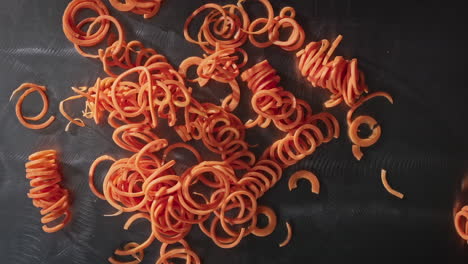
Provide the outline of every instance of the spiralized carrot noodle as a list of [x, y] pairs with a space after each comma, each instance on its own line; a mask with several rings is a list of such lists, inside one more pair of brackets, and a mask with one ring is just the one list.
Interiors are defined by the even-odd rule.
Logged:
[[59, 184], [62, 179], [61, 175], [58, 170], [58, 160], [56, 150], [44, 150], [31, 154], [29, 157], [29, 161], [25, 164], [26, 172], [26, 178], [30, 180], [30, 184], [31, 188], [27, 196], [32, 199], [35, 207], [41, 208], [40, 212], [42, 216], [41, 221], [44, 225], [42, 227], [43, 231], [50, 233], [57, 232], [67, 225], [71, 218], [71, 214], [69, 209], [70, 203], [69, 193], [67, 189], [62, 188]]
[[286, 222], [287, 234], [287, 236], [284, 241], [279, 244], [279, 247], [283, 247], [287, 245], [290, 241], [292, 237], [292, 229], [290, 224], [288, 223], [290, 222]]
[[[120, 261], [116, 260], [113, 256], [108, 258], [108, 261], [112, 264], [137, 264], [141, 262], [143, 260], [144, 256], [144, 252], [145, 251], [141, 250], [134, 254], [131, 254], [135, 260], [131, 261]], [[128, 242], [123, 248], [124, 250], [128, 250], [133, 249], [139, 246], [139, 244], [135, 242]]]
[[386, 92], [378, 91], [379, 92], [374, 92], [370, 94], [363, 97], [350, 108], [347, 113], [347, 120], [348, 124], [352, 122], [352, 117], [355, 111], [366, 102], [370, 100], [371, 99], [378, 97], [383, 97], [389, 101], [392, 105], [394, 101], [391, 95]]
[[467, 229], [468, 223], [468, 205], [466, 205], [458, 211], [455, 215], [454, 220], [454, 224], [457, 232], [459, 236], [463, 239], [468, 241], [468, 227]]
[[330, 91], [332, 94], [329, 100], [324, 103], [325, 107], [333, 107], [344, 101], [349, 106], [353, 106], [362, 94], [368, 90], [363, 73], [358, 68], [358, 59], [346, 60], [341, 56], [336, 56], [332, 61], [330, 58], [342, 39], [340, 34], [331, 45], [329, 41], [325, 39], [318, 42], [311, 42], [303, 49], [296, 54], [299, 59], [299, 63], [298, 67], [304, 77], [314, 86], [321, 87]]
[[268, 224], [264, 228], [260, 228], [257, 226], [252, 230], [252, 234], [259, 237], [264, 237], [269, 235], [273, 232], [276, 227], [277, 223], [277, 218], [275, 213], [271, 208], [264, 206], [258, 206], [257, 209], [257, 215], [261, 214], [265, 215], [268, 219]]
[[101, 162], [106, 161], [110, 161], [114, 162], [117, 160], [116, 159], [108, 155], [103, 155], [94, 160], [89, 170], [89, 186], [91, 190], [95, 195], [101, 199], [105, 200], [105, 198], [103, 194], [97, 190], [97, 189], [94, 182], [96, 166], [97, 167]]
[[288, 183], [289, 190], [291, 191], [296, 188], [297, 188], [297, 181], [300, 179], [307, 179], [311, 184], [311, 192], [318, 194], [319, 194], [320, 190], [320, 183], [316, 175], [313, 173], [309, 171], [303, 170], [301, 170], [296, 172], [289, 178]]
[[130, 12], [141, 15], [146, 19], [148, 19], [154, 16], [159, 12], [162, 0], [125, 0], [123, 4], [120, 0], [109, 0], [112, 6], [119, 11], [124, 12]]
[[[304, 42], [304, 31], [295, 19], [295, 10], [290, 7], [283, 8], [276, 17], [269, 0], [259, 0], [265, 7], [267, 14], [251, 22], [241, 0], [237, 5], [229, 4], [223, 6], [213, 3], [204, 4], [189, 16], [184, 25], [184, 36], [190, 42], [199, 45], [205, 54], [199, 57], [190, 57], [183, 61], [177, 71], [162, 54], [136, 40], [127, 40], [124, 29], [116, 18], [110, 15], [104, 4], [99, 0], [72, 0], [63, 14], [63, 31], [82, 56], [98, 60], [109, 77], [100, 78], [90, 87], [72, 88], [76, 94], [64, 100], [84, 99], [83, 118], [92, 119], [97, 124], [105, 122], [114, 129], [112, 137], [117, 146], [131, 153], [127, 158], [116, 159], [106, 155], [99, 157], [91, 164], [88, 176], [90, 189], [98, 197], [104, 200], [116, 211], [113, 215], [131, 213], [123, 227], [126, 231], [137, 220], [148, 220], [151, 231], [143, 242], [131, 242], [113, 252], [115, 256], [108, 258], [111, 263], [140, 263], [143, 257], [143, 251], [156, 240], [162, 243], [159, 258], [156, 263], [165, 264], [178, 260], [198, 264], [201, 260], [184, 239], [196, 224], [219, 248], [231, 248], [237, 246], [248, 235], [266, 236], [272, 233], [277, 224], [276, 214], [269, 207], [257, 206], [257, 201], [282, 178], [283, 169], [312, 154], [318, 146], [339, 136], [339, 126], [335, 117], [327, 113], [314, 113], [308, 103], [279, 86], [280, 78], [266, 60], [241, 73], [241, 68], [249, 62], [247, 52], [240, 47], [249, 40], [258, 42], [258, 35], [267, 34], [267, 45], [276, 45], [286, 50], [297, 50]], [[286, 134], [283, 138], [274, 142], [258, 160], [251, 150], [252, 145], [246, 141], [246, 129], [255, 126], [268, 127], [271, 123]], [[205, 87], [211, 80], [229, 85], [233, 91], [218, 104], [198, 102], [191, 94], [197, 90], [185, 85], [186, 81]], [[162, 120], [173, 128], [183, 141], [198, 140], [212, 153], [219, 155], [219, 161], [204, 160], [198, 150], [185, 143], [169, 143], [167, 139], [159, 137], [158, 126]], [[156, 13], [161, 1], [149, 0], [109, 0], [118, 11], [140, 14], [147, 18]], [[240, 103], [240, 86], [236, 79], [240, 74], [253, 94], [252, 107], [258, 116], [245, 125], [233, 112]], [[169, 154], [177, 148], [183, 148], [193, 153], [198, 162], [179, 175], [174, 171], [178, 162]], [[111, 162], [102, 181], [95, 182], [96, 168], [107, 160]], [[72, 124], [85, 124], [63, 111], [66, 105], [60, 104], [61, 111]], [[257, 222], [260, 213], [268, 218], [267, 227], [259, 228]], [[202, 23], [195, 32], [189, 31], [192, 21], [200, 19]], [[355, 74], [355, 62], [347, 62], [349, 75]], [[196, 76], [190, 80], [186, 77], [191, 67], [196, 68]], [[287, 223], [288, 239], [279, 246], [286, 245], [291, 238], [291, 226]], [[134, 257], [126, 262], [120, 261], [120, 256]], [[282, 35], [287, 30], [291, 32], [283, 39]], [[351, 83], [357, 77], [347, 76]], [[95, 186], [102, 184], [102, 192]], [[318, 188], [318, 184], [312, 183], [312, 188]]]
[[352, 151], [353, 155], [358, 161], [362, 159], [363, 155], [362, 150], [361, 152], [360, 146], [356, 145], [353, 145], [352, 147]]
[[[203, 88], [210, 80], [214, 80], [218, 82], [229, 84], [232, 90], [232, 93], [222, 100], [221, 106], [227, 111], [231, 112], [235, 110], [239, 103], [240, 99], [240, 89], [236, 79], [239, 74], [239, 68], [244, 66], [248, 59], [247, 53], [242, 48], [220, 48], [218, 44], [216, 44], [216, 50], [212, 55], [205, 54], [205, 58], [195, 57], [189, 57], [182, 62], [179, 67], [179, 72], [185, 79], [187, 76], [188, 69], [193, 66], [197, 66], [197, 76], [199, 77], [188, 81], [193, 82], [197, 82]], [[241, 54], [243, 60], [239, 62], [239, 56], [234, 55], [237, 53]]]
[[381, 172], [381, 179], [385, 189], [391, 194], [401, 199], [405, 196], [401, 193], [393, 189], [389, 184], [386, 177], [387, 175], [387, 173], [385, 169], [382, 169]]
[[[377, 97], [383, 97], [387, 99], [390, 103], [393, 103], [393, 99], [388, 93], [384, 92], [375, 92], [373, 93], [361, 98], [358, 102], [351, 107], [347, 114], [348, 131], [348, 135], [351, 140], [353, 144], [352, 150], [353, 154], [358, 161], [364, 156], [360, 148], [363, 147], [369, 147], [373, 145], [377, 142], [381, 135], [381, 127], [374, 118], [366, 115], [361, 115], [354, 119], [352, 117], [357, 108], [359, 108], [362, 104], [371, 99]], [[366, 138], [362, 138], [358, 135], [359, 127], [364, 124], [366, 125], [371, 129], [372, 133]]]
[[[268, 28], [267, 33], [266, 31], [268, 40], [264, 42], [260, 42], [256, 40], [256, 34], [250, 34], [249, 37], [250, 42], [255, 46], [259, 48], [263, 48], [267, 47], [271, 45], [276, 45], [287, 51], [293, 51], [299, 49], [303, 44], [305, 40], [305, 33], [303, 29], [294, 18], [295, 16], [295, 10], [291, 7], [285, 7], [280, 11], [280, 15], [275, 17], [271, 25], [268, 25], [269, 21], [267, 18], [258, 18], [253, 21], [252, 22], [249, 27], [249, 31], [253, 32], [257, 26], [263, 24]], [[291, 28], [292, 30], [290, 34], [286, 40], [280, 40], [280, 30], [286, 28]]]
[[253, 96], [251, 102], [252, 107], [258, 115], [257, 120], [246, 122], [246, 127], [250, 128], [257, 125], [262, 127], [266, 127], [272, 122], [280, 130], [286, 132], [293, 131], [302, 125], [308, 123], [316, 123], [316, 121], [321, 121], [325, 122], [328, 131], [328, 135], [338, 137], [339, 131], [339, 125], [335, 118], [330, 114], [321, 113], [317, 115], [313, 115], [312, 110], [309, 104], [303, 100], [297, 98], [291, 93], [283, 89], [279, 84], [280, 78], [277, 74], [276, 70], [265, 60], [244, 71], [241, 75], [242, 80], [247, 82], [248, 88], [253, 92]]
[[[32, 83], [24, 83], [13, 91], [11, 95], [10, 100], [19, 92], [25, 90], [20, 96], [16, 104], [15, 109], [16, 115], [20, 123], [25, 127], [31, 129], [42, 129], [48, 127], [55, 120], [55, 116], [50, 116], [45, 122], [35, 124], [28, 121], [37, 121], [45, 117], [48, 110], [49, 105], [48, 98], [46, 92], [46, 87], [42, 86]], [[23, 115], [22, 105], [26, 97], [33, 92], [38, 92], [43, 102], [43, 107], [41, 111], [37, 115], [29, 117]]]
[[[184, 25], [184, 36], [186, 40], [192, 43], [197, 44], [208, 54], [212, 54], [216, 51], [216, 47], [223, 48], [237, 48], [243, 45], [246, 41], [248, 36], [246, 32], [250, 23], [250, 20], [246, 12], [242, 6], [229, 4], [223, 6], [213, 3], [208, 3], [201, 6], [192, 13], [187, 19]], [[210, 10], [204, 18], [201, 26], [198, 31], [197, 40], [190, 36], [190, 23], [200, 14]]]

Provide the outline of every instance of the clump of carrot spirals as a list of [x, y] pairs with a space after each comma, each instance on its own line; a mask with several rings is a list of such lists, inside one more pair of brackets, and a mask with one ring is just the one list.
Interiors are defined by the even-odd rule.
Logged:
[[208, 149], [214, 153], [220, 154], [222, 159], [230, 164], [236, 169], [241, 169], [250, 168], [255, 162], [255, 155], [249, 150], [249, 146], [245, 139], [245, 128], [239, 118], [233, 114], [226, 111], [222, 108], [213, 104], [207, 103], [200, 104], [193, 99], [192, 101], [194, 104], [185, 109], [185, 125], [178, 126], [175, 128], [181, 139], [187, 141], [194, 139], [201, 140]]
[[122, 12], [131, 12], [136, 14], [141, 15], [146, 19], [148, 19], [156, 15], [159, 11], [161, 6], [162, 0], [126, 0], [122, 3], [121, 1], [117, 0], [108, 0], [114, 8]]
[[[296, 50], [303, 43], [303, 31], [294, 19], [294, 11], [285, 7], [275, 19], [269, 0], [260, 0], [267, 10], [267, 18], [251, 28], [250, 20], [240, 1], [237, 5], [204, 4], [188, 18], [184, 27], [184, 35], [190, 42], [197, 43], [207, 53], [202, 57], [192, 57], [183, 62], [177, 71], [170, 65], [165, 57], [138, 41], [128, 41], [118, 20], [111, 16], [99, 0], [93, 0], [91, 4], [80, 0], [72, 0], [64, 15], [64, 32], [82, 55], [99, 60], [108, 76], [97, 80], [91, 87], [72, 88], [75, 94], [61, 103], [61, 111], [73, 124], [84, 125], [83, 121], [66, 114], [67, 102], [77, 99], [85, 100], [84, 118], [93, 119], [96, 124], [106, 121], [114, 129], [113, 139], [118, 146], [131, 152], [129, 157], [118, 159], [105, 155], [97, 158], [90, 167], [89, 184], [92, 192], [115, 209], [114, 215], [126, 213], [130, 215], [124, 226], [125, 231], [136, 221], [145, 220], [149, 225], [149, 236], [143, 241], [129, 243], [114, 251], [114, 257], [109, 258], [110, 263], [121, 263], [116, 259], [120, 256], [133, 256], [131, 263], [141, 263], [144, 251], [156, 240], [162, 243], [158, 263], [164, 264], [180, 258], [188, 263], [200, 263], [200, 259], [184, 240], [195, 224], [217, 245], [223, 248], [233, 248], [250, 234], [264, 236], [270, 234], [276, 226], [276, 218], [273, 211], [258, 205], [257, 199], [276, 184], [282, 176], [283, 169], [312, 153], [318, 145], [339, 134], [336, 119], [328, 113], [313, 114], [308, 104], [278, 86], [279, 78], [274, 70], [262, 66], [259, 75], [253, 70], [248, 74], [249, 87], [254, 94], [258, 117], [263, 118], [261, 124], [272, 122], [281, 130], [287, 132], [287, 136], [270, 147], [258, 161], [245, 140], [246, 126], [233, 112], [239, 102], [240, 94], [236, 79], [248, 58], [241, 46], [253, 35], [268, 34], [269, 41], [287, 50]], [[197, 79], [191, 80], [203, 87], [211, 80], [232, 85], [233, 93], [224, 99], [220, 105], [199, 102], [192, 97], [192, 89], [185, 85], [187, 71], [190, 66], [197, 67]], [[196, 149], [184, 143], [171, 144], [155, 132], [160, 118], [168, 121], [183, 141], [200, 140], [209, 151], [220, 155], [220, 161], [204, 160]], [[199, 162], [178, 173], [177, 156], [167, 154], [179, 147], [190, 150]], [[196, 37], [188, 35], [190, 23], [204, 11], [208, 12]], [[96, 168], [105, 162], [111, 163], [102, 182], [102, 192], [95, 182]], [[258, 214], [266, 214], [270, 221], [265, 231], [256, 226]], [[119, 9], [134, 12], [137, 0], [127, 0], [120, 3]], [[94, 10], [97, 15], [78, 21], [78, 14], [86, 10]], [[293, 28], [287, 40], [280, 40], [279, 32], [286, 28]], [[97, 52], [83, 51], [95, 48]], [[183, 111], [183, 120], [177, 118]]]
[[[278, 46], [287, 51], [291, 51], [296, 50], [303, 45], [305, 38], [305, 33], [303, 29], [295, 19], [295, 10], [291, 7], [285, 7], [280, 11], [279, 15], [275, 17], [273, 8], [271, 4], [268, 0], [258, 0], [265, 8], [267, 12], [267, 16], [257, 18], [252, 21], [242, 5], [246, 1], [240, 0], [237, 5], [229, 4], [223, 6], [213, 3], [204, 4], [194, 11], [187, 19], [184, 26], [184, 35], [187, 41], [199, 45], [206, 53], [211, 54], [215, 52], [218, 45], [223, 48], [237, 48], [243, 45], [248, 39], [255, 47], [264, 48], [273, 45]], [[190, 26], [193, 20], [203, 13], [206, 13], [200, 26], [196, 37], [192, 37], [190, 33]], [[292, 29], [286, 40], [282, 40], [280, 35], [281, 31], [288, 28]], [[266, 33], [268, 40], [264, 42], [257, 41], [256, 36]]]
[[[221, 83], [225, 83], [229, 84], [232, 90], [232, 93], [222, 100], [221, 106], [225, 109], [230, 112], [234, 111], [238, 105], [240, 100], [240, 89], [236, 79], [239, 74], [239, 69], [243, 67], [247, 62], [248, 58], [247, 53], [242, 48], [219, 48], [219, 44], [216, 52], [210, 55], [206, 54], [205, 53], [204, 58], [196, 57], [189, 57], [182, 62], [179, 67], [179, 73], [185, 78], [187, 77], [187, 73], [190, 67], [196, 66], [197, 71], [196, 71], [198, 78], [187, 81], [198, 83], [200, 87], [205, 87], [210, 80], [214, 80]], [[239, 56], [235, 55], [235, 52], [242, 56], [242, 61], [239, 63]]]
[[[295, 19], [295, 9], [291, 7], [284, 7], [280, 12], [278, 16], [274, 17], [273, 21], [269, 26], [268, 22], [269, 22], [268, 18], [258, 18], [252, 21], [249, 27], [249, 32], [254, 32], [255, 28], [259, 26], [259, 25], [263, 25], [268, 28], [267, 33], [266, 31], [268, 41], [261, 42], [256, 39], [256, 34], [249, 34], [249, 41], [255, 46], [259, 48], [265, 48], [269, 46], [274, 45], [278, 46], [287, 51], [293, 51], [299, 49], [303, 44], [305, 40], [305, 33], [302, 27]], [[286, 40], [281, 40], [280, 37], [281, 30], [285, 29], [290, 27], [291, 31]]]
[[[222, 6], [214, 3], [208, 3], [201, 6], [193, 12], [187, 19], [184, 25], [184, 36], [187, 41], [199, 45], [208, 55], [215, 52], [218, 45], [221, 49], [228, 48], [237, 48], [241, 46], [247, 41], [248, 37], [247, 31], [250, 23], [250, 20], [242, 5], [234, 5], [230, 4]], [[202, 23], [195, 38], [190, 35], [190, 25], [197, 16], [205, 11], [209, 11], [204, 18]]]
[[338, 137], [339, 128], [334, 125], [336, 120], [332, 115], [323, 116], [327, 132], [325, 135], [318, 126], [311, 123], [301, 125], [301, 126], [296, 129], [291, 131], [281, 139], [277, 140], [269, 147], [265, 150], [261, 158], [262, 159], [267, 159], [272, 160], [279, 164], [281, 167], [285, 168], [295, 164], [307, 156], [315, 152], [316, 148], [325, 142], [329, 142], [334, 137]]
[[45, 150], [34, 153], [29, 156], [29, 161], [25, 164], [26, 172], [26, 178], [30, 180], [30, 184], [31, 188], [27, 196], [32, 199], [35, 207], [41, 208], [40, 212], [43, 217], [41, 219], [42, 227], [43, 231], [50, 233], [59, 231], [67, 225], [71, 219], [70, 206], [70, 198], [68, 190], [60, 186], [60, 182], [62, 181], [62, 177], [59, 171], [57, 153], [55, 150]]
[[327, 107], [332, 107], [337, 105], [344, 101], [349, 106], [353, 106], [364, 92], [368, 91], [363, 72], [358, 69], [358, 59], [346, 60], [341, 56], [337, 56], [331, 61], [331, 57], [342, 39], [340, 34], [331, 45], [328, 40], [324, 39], [319, 42], [311, 42], [302, 50], [297, 53], [299, 61], [298, 67], [302, 75], [313, 85], [326, 89], [332, 93], [331, 97], [324, 105]]
[[[368, 91], [363, 72], [358, 69], [358, 59], [345, 60], [342, 56], [337, 56], [332, 60], [333, 53], [342, 39], [341, 34], [331, 43], [325, 39], [318, 42], [311, 42], [302, 50], [297, 53], [299, 61], [298, 67], [302, 75], [310, 81], [312, 85], [326, 89], [331, 92], [330, 99], [324, 103], [324, 107], [333, 107], [338, 105], [343, 102], [350, 107], [347, 116], [348, 130], [348, 134], [353, 144], [352, 149], [352, 153], [358, 161], [364, 156], [360, 147], [368, 147], [374, 145], [380, 137], [381, 133], [381, 129], [377, 122], [373, 117], [366, 115], [360, 116], [352, 120], [352, 115], [356, 109], [369, 99], [379, 96], [385, 96], [391, 104], [394, 100], [388, 93], [382, 92], [377, 92], [367, 95]], [[367, 125], [373, 132], [366, 138], [362, 138], [358, 136], [358, 128], [362, 125]]]
[[259, 115], [254, 121], [248, 121], [245, 127], [250, 128], [255, 126], [266, 127], [272, 122], [280, 130], [286, 132], [290, 131], [305, 123], [309, 122], [312, 116], [312, 110], [309, 104], [303, 100], [297, 98], [290, 92], [284, 90], [279, 84], [280, 78], [277, 74], [276, 70], [269, 64], [266, 59], [243, 72], [241, 76], [242, 80], [247, 82], [248, 88], [253, 92], [253, 96], [251, 100], [252, 109]]

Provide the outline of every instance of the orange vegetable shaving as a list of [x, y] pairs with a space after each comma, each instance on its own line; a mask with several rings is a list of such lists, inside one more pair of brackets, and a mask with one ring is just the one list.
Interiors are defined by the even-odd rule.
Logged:
[[264, 206], [258, 206], [257, 209], [257, 215], [261, 214], [265, 215], [268, 219], [268, 225], [263, 228], [256, 227], [252, 230], [252, 234], [256, 236], [263, 237], [270, 235], [274, 230], [276, 227], [277, 222], [277, 218], [275, 213], [271, 208]]
[[[46, 87], [31, 83], [24, 83], [12, 92], [10, 99], [11, 100], [16, 94], [22, 90], [26, 90], [21, 95], [18, 100], [15, 107], [16, 115], [20, 123], [25, 127], [31, 129], [42, 129], [48, 127], [55, 120], [55, 116], [51, 116], [45, 121], [41, 123], [35, 124], [28, 122], [28, 120], [35, 121], [42, 119], [48, 111], [49, 104], [48, 99], [46, 93]], [[38, 92], [43, 102], [43, 107], [40, 113], [34, 116], [30, 117], [24, 117], [22, 110], [22, 105], [26, 97], [33, 92]]]
[[387, 180], [386, 175], [387, 175], [386, 170], [382, 169], [381, 172], [381, 179], [385, 189], [391, 194], [401, 199], [405, 196], [401, 193], [393, 189], [389, 184]]
[[296, 188], [297, 188], [297, 181], [300, 179], [307, 179], [311, 184], [311, 192], [317, 194], [319, 194], [320, 190], [320, 183], [316, 175], [313, 173], [309, 171], [303, 170], [301, 170], [296, 172], [289, 178], [288, 185], [290, 191], [291, 191]]
[[287, 236], [285, 240], [279, 244], [279, 247], [283, 247], [287, 245], [290, 241], [292, 237], [292, 229], [290, 224], [288, 223], [290, 222], [286, 222], [287, 232]]
[[159, 12], [162, 0], [125, 0], [123, 3], [118, 0], [108, 0], [114, 8], [122, 12], [130, 12], [141, 15], [146, 19], [148, 19], [154, 16]]

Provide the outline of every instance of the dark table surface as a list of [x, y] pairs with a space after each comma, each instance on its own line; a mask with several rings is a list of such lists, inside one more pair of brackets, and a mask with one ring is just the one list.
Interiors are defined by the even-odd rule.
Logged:
[[[348, 58], [356, 57], [367, 76], [370, 91], [384, 90], [394, 95], [395, 105], [390, 105], [382, 100], [371, 101], [362, 111], [373, 114], [382, 125], [383, 133], [380, 142], [365, 151], [364, 160], [356, 162], [351, 153], [351, 145], [345, 134], [339, 139], [322, 146], [312, 155], [286, 170], [283, 179], [261, 199], [259, 203], [274, 207], [279, 219], [278, 227], [271, 236], [264, 238], [248, 236], [235, 249], [220, 249], [195, 227], [187, 239], [205, 264], [224, 263], [332, 263], [352, 262], [406, 263], [413, 259], [417, 262], [439, 259], [446, 263], [468, 263], [468, 246], [457, 237], [453, 225], [453, 208], [464, 199], [460, 191], [463, 177], [468, 174], [466, 125], [467, 105], [466, 50], [464, 38], [466, 20], [461, 4], [456, 6], [446, 1], [421, 1], [410, 4], [402, 1], [270, 0], [277, 11], [286, 4], [296, 8], [299, 22], [305, 27], [308, 42], [324, 38], [333, 39], [340, 33], [345, 36], [336, 53]], [[0, 10], [0, 133], [0, 258], [2, 263], [14, 264], [47, 263], [104, 263], [113, 250], [126, 241], [142, 241], [149, 233], [147, 224], [137, 224], [129, 231], [123, 231], [122, 226], [128, 216], [103, 217], [113, 211], [105, 202], [97, 199], [88, 188], [87, 173], [90, 164], [98, 155], [111, 154], [124, 158], [130, 154], [118, 148], [111, 140], [111, 129], [88, 122], [87, 128], [73, 128], [69, 134], [62, 130], [67, 121], [58, 114], [58, 102], [72, 93], [70, 86], [92, 85], [98, 76], [104, 76], [99, 63], [82, 57], [77, 54], [62, 32], [61, 17], [68, 0], [35, 1], [17, 0], [2, 2]], [[26, 196], [29, 186], [23, 167], [29, 153], [46, 148], [56, 148], [60, 153], [65, 184], [73, 194], [73, 220], [65, 229], [54, 234], [42, 233], [39, 213]], [[202, 54], [198, 47], [185, 41], [182, 34], [183, 23], [188, 15], [205, 1], [193, 0], [165, 0], [159, 14], [148, 21], [136, 15], [109, 10], [123, 23], [129, 39], [138, 39], [166, 56], [173, 65], [178, 65], [185, 57]], [[14, 102], [8, 103], [10, 92], [23, 82], [34, 82], [47, 86], [51, 105], [50, 111], [59, 118], [50, 128], [33, 132], [21, 126], [14, 115]], [[310, 103], [316, 112], [320, 112], [327, 93], [310, 85], [298, 74], [294, 54], [272, 47], [266, 49], [248, 48], [251, 65], [265, 58], [279, 71], [284, 87]], [[319, 196], [310, 193], [309, 184], [301, 182], [297, 190], [289, 193], [286, 178], [298, 169], [311, 170], [318, 175], [323, 187]], [[277, 138], [273, 128], [249, 130], [248, 141], [264, 147]], [[402, 201], [385, 192], [380, 181], [380, 168], [387, 169], [391, 184], [406, 195]], [[243, 87], [243, 104], [237, 112], [245, 122], [251, 116], [247, 89]], [[284, 221], [292, 222], [294, 234], [288, 247], [278, 248], [285, 235]], [[216, 101], [213, 90], [220, 89], [213, 85], [194, 92], [198, 98]], [[156, 243], [147, 250], [144, 263], [155, 263], [160, 243]], [[40, 107], [35, 97], [24, 106], [27, 113]], [[344, 126], [345, 107], [331, 109]], [[250, 4], [251, 14], [264, 14], [260, 5]], [[160, 129], [160, 135], [176, 139], [168, 130]], [[77, 105], [73, 110], [78, 113], [82, 105]]]

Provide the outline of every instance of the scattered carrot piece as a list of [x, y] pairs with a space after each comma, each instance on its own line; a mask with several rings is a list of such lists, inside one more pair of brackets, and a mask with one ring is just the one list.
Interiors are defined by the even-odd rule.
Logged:
[[297, 181], [300, 179], [307, 179], [311, 184], [311, 192], [317, 194], [319, 194], [320, 190], [320, 184], [316, 175], [313, 173], [309, 171], [303, 170], [301, 170], [296, 172], [289, 178], [288, 185], [290, 191], [291, 191], [296, 188], [297, 188]]
[[391, 194], [401, 199], [405, 196], [401, 193], [393, 189], [389, 184], [387, 180], [386, 175], [387, 175], [386, 170], [382, 169], [381, 172], [381, 179], [385, 189]]
[[[16, 115], [20, 123], [25, 127], [31, 129], [42, 129], [47, 127], [55, 120], [55, 116], [52, 116], [44, 122], [36, 124], [29, 123], [28, 120], [36, 121], [43, 118], [47, 112], [49, 105], [48, 98], [46, 92], [46, 87], [31, 83], [24, 83], [13, 91], [11, 95], [10, 100], [20, 91], [25, 90], [18, 100], [15, 107]], [[22, 105], [26, 97], [33, 92], [38, 92], [42, 99], [43, 103], [43, 107], [40, 113], [35, 116], [31, 117], [25, 117], [22, 112]]]
[[279, 244], [279, 247], [283, 247], [287, 245], [290, 241], [292, 237], [292, 229], [290, 224], [288, 223], [290, 222], [286, 222], [287, 232], [287, 236], [285, 240]]

